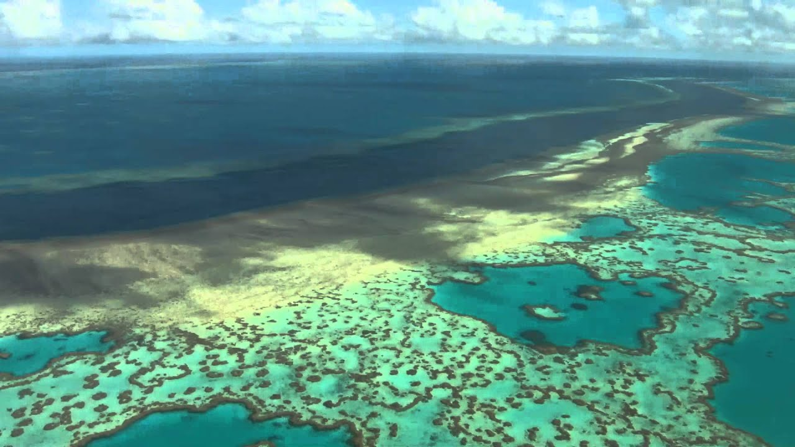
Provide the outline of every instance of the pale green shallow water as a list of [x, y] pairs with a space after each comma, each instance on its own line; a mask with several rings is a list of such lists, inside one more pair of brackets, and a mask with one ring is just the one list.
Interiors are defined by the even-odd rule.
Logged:
[[[9, 408], [0, 414], [0, 444], [49, 447], [69, 444], [74, 433], [63, 425], [44, 430], [54, 414], [70, 407], [74, 421], [100, 421], [97, 431], [113, 430], [142, 411], [170, 405], [200, 406], [217, 397], [247, 399], [264, 412], [293, 412], [305, 420], [351, 420], [374, 445], [404, 447], [471, 445], [581, 445], [606, 445], [607, 438], [622, 446], [667, 446], [672, 438], [679, 445], [761, 445], [759, 441], [722, 423], [728, 422], [781, 447], [790, 447], [791, 397], [791, 323], [766, 322], [762, 331], [743, 331], [733, 345], [719, 344], [712, 350], [729, 368], [729, 382], [716, 386], [717, 423], [703, 402], [707, 386], [719, 373], [716, 363], [695, 349], [705, 340], [727, 338], [740, 298], [791, 289], [795, 284], [785, 270], [794, 264], [792, 236], [781, 224], [790, 220], [786, 201], [778, 204], [783, 208], [737, 206], [756, 194], [786, 200], [785, 189], [755, 179], [793, 182], [789, 164], [732, 154], [728, 157], [681, 157], [669, 157], [651, 168], [655, 183], [644, 191], [661, 204], [630, 203], [611, 211], [622, 217], [598, 216], [587, 220], [574, 232], [540, 248], [523, 248], [472, 261], [516, 267], [449, 270], [439, 266], [420, 266], [402, 276], [377, 278], [358, 289], [320, 296], [257, 317], [184, 327], [184, 335], [165, 328], [133, 328], [138, 344], [121, 346], [104, 356], [82, 356], [58, 364], [63, 377], [46, 371], [39, 380], [3, 383], [0, 398]], [[224, 403], [203, 413], [175, 411], [152, 414], [89, 446], [240, 446], [266, 441], [282, 446], [345, 446], [351, 439], [347, 429], [319, 431], [307, 426], [290, 426], [285, 418], [255, 423], [242, 405]], [[555, 305], [562, 318], [553, 322], [526, 314], [522, 305]], [[528, 348], [529, 343], [571, 347], [584, 340], [601, 341], [575, 350], [544, 354]], [[655, 347], [641, 353], [617, 349], [603, 343], [634, 349], [644, 346], [638, 332], [662, 327], [652, 338]], [[670, 280], [657, 275], [677, 273], [688, 298], [666, 286]], [[46, 348], [43, 355], [11, 357], [33, 365], [61, 350]], [[442, 311], [424, 300], [427, 287], [435, 290], [434, 303], [464, 316]], [[590, 286], [602, 300], [577, 297], [579, 286]], [[53, 401], [44, 413], [30, 411], [46, 399]], [[488, 279], [480, 285], [449, 280], [472, 281], [480, 273]], [[26, 428], [18, 437], [9, 438], [13, 426]], [[119, 399], [120, 390], [130, 391], [130, 403]], [[463, 434], [455, 426], [458, 420], [470, 431]], [[625, 272], [641, 272], [649, 277], [637, 278]], [[560, 430], [571, 424], [569, 440]], [[496, 332], [467, 315], [490, 323]], [[10, 416], [24, 408], [25, 417]], [[572, 261], [592, 269], [593, 275]], [[680, 312], [667, 312], [681, 304]]]

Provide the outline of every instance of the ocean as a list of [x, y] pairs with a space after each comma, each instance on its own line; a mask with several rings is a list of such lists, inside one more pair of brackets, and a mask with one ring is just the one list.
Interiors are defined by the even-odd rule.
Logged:
[[795, 294], [795, 146], [786, 68], [689, 62], [430, 55], [271, 55], [5, 60], [0, 71], [0, 257], [0, 402], [0, 444], [35, 446], [90, 445], [452, 446], [457, 445], [795, 445], [788, 422], [794, 420], [792, 298]]
[[6, 112], [0, 126], [0, 206], [9, 212], [0, 223], [0, 240], [33, 239], [149, 229], [314, 198], [367, 193], [455, 174], [510, 160], [529, 158], [550, 147], [571, 145], [602, 133], [684, 116], [730, 110], [742, 101], [679, 82], [688, 93], [682, 102], [668, 85], [679, 81], [645, 81], [644, 76], [687, 76], [734, 82], [751, 77], [747, 68], [588, 60], [513, 58], [490, 56], [347, 56], [269, 56], [241, 59], [211, 57], [125, 58], [49, 61], [7, 61], [0, 69], [0, 103]]

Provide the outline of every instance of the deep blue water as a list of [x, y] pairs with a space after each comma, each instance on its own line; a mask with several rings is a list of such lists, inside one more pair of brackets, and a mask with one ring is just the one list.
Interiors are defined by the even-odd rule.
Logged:
[[33, 373], [42, 369], [52, 360], [69, 353], [88, 352], [102, 353], [107, 351], [113, 346], [113, 342], [103, 342], [106, 332], [91, 331], [70, 335], [60, 334], [27, 338], [21, 338], [17, 335], [0, 337], [0, 353], [10, 354], [10, 358], [0, 359], [0, 373], [6, 373], [16, 376], [21, 376]]
[[[202, 59], [180, 67], [186, 61], [158, 61], [162, 68], [141, 68], [142, 63], [112, 61], [70, 62], [68, 69], [55, 71], [46, 66], [8, 64], [0, 86], [0, 108], [6, 112], [0, 123], [0, 188], [10, 193], [0, 194], [0, 239], [32, 239], [148, 229], [314, 198], [365, 193], [464, 172], [505, 161], [530, 157], [549, 147], [572, 145], [605, 133], [697, 114], [728, 113], [744, 104], [742, 99], [708, 87], [673, 81], [665, 83], [682, 98], [665, 104], [618, 109], [611, 108], [658, 100], [668, 96], [663, 90], [643, 83], [614, 81], [638, 76], [690, 74], [736, 76], [744, 74], [725, 68], [574, 61], [545, 61], [524, 58], [352, 56], [339, 58], [271, 57], [238, 65]], [[600, 106], [598, 111], [511, 122], [413, 140], [404, 136], [443, 125], [452, 130], [477, 118], [492, 118], [511, 114], [574, 109]], [[70, 174], [69, 183], [52, 175]]]
[[720, 131], [721, 135], [734, 138], [776, 143], [790, 145], [795, 145], [795, 117], [787, 116], [771, 117], [763, 119], [751, 121], [735, 126], [730, 126]]
[[750, 194], [759, 194], [776, 197], [789, 194], [785, 189], [759, 180], [765, 180], [777, 182], [795, 182], [795, 164], [747, 156], [742, 154], [706, 153], [685, 153], [666, 157], [650, 167], [649, 172], [653, 180], [644, 187], [645, 194], [665, 206], [684, 211], [695, 211], [701, 209], [714, 209], [714, 213], [727, 221], [738, 224], [763, 226], [779, 224], [793, 220], [793, 216], [787, 212], [767, 206], [754, 207], [740, 206], [733, 202], [743, 202]]
[[344, 60], [286, 60], [257, 64], [205, 64], [165, 68], [45, 70], [23, 75], [7, 76], [0, 85], [0, 102], [8, 113], [0, 123], [0, 135], [4, 135], [0, 176], [35, 176], [112, 169], [135, 169], [233, 161], [280, 162], [305, 159], [313, 154], [333, 154], [366, 139], [394, 136], [408, 131], [448, 123], [452, 118], [487, 117], [544, 110], [625, 104], [661, 97], [661, 92], [642, 84], [608, 81], [573, 68], [568, 76], [555, 76], [543, 68], [501, 65], [439, 64], [396, 59]]
[[754, 94], [771, 98], [779, 98], [788, 100], [795, 99], [795, 80], [790, 72], [779, 73], [779, 76], [766, 76], [758, 77], [754, 76], [744, 81], [737, 81], [725, 83], [724, 85]]
[[269, 440], [277, 447], [348, 447], [351, 436], [345, 428], [333, 430], [317, 430], [309, 426], [291, 426], [287, 418], [276, 419], [263, 422], [252, 422], [249, 418], [249, 412], [244, 406], [237, 404], [224, 404], [203, 413], [196, 413], [185, 411], [174, 411], [149, 415], [107, 438], [99, 439], [89, 443], [89, 447], [191, 447], [202, 446], [225, 447], [242, 447]]
[[[795, 445], [795, 431], [791, 428], [795, 417], [795, 381], [792, 376], [795, 366], [795, 313], [790, 309], [779, 309], [765, 303], [754, 303], [749, 308], [765, 326], [762, 330], [742, 330], [738, 338], [730, 344], [717, 344], [711, 352], [723, 361], [729, 373], [728, 382], [719, 384], [714, 388], [715, 396], [713, 403], [719, 419], [761, 437], [776, 447], [786, 447]], [[772, 321], [761, 317], [769, 312], [783, 313], [789, 317], [788, 321]]]
[[[526, 344], [547, 344], [570, 347], [583, 340], [592, 340], [609, 343], [629, 348], [641, 348], [640, 330], [656, 327], [656, 314], [677, 307], [682, 295], [662, 285], [669, 281], [661, 278], [632, 279], [626, 275], [621, 275], [618, 281], [603, 281], [592, 278], [585, 269], [573, 264], [557, 265], [509, 268], [484, 268], [483, 273], [488, 280], [478, 285], [456, 282], [447, 282], [435, 287], [434, 303], [451, 312], [476, 317], [489, 323], [501, 334]], [[526, 305], [538, 306], [553, 305], [566, 316], [561, 320], [546, 320], [529, 315], [522, 308]], [[601, 288], [599, 301], [576, 296], [582, 286]], [[649, 292], [654, 296], [640, 296], [637, 292]], [[637, 284], [625, 284], [619, 281], [632, 281]], [[542, 333], [544, 339], [537, 338]]]

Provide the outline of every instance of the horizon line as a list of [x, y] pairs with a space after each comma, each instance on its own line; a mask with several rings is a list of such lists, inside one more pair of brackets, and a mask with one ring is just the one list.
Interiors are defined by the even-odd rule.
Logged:
[[699, 52], [649, 51], [633, 51], [605, 54], [604, 50], [588, 51], [575, 47], [549, 47], [537, 48], [496, 46], [498, 45], [451, 46], [447, 44], [431, 44], [420, 46], [400, 44], [394, 45], [369, 46], [360, 44], [336, 45], [329, 44], [284, 46], [278, 45], [230, 45], [158, 42], [145, 44], [87, 44], [67, 46], [58, 45], [15, 47], [0, 47], [0, 64], [11, 59], [70, 59], [108, 57], [187, 56], [205, 56], [304, 55], [308, 54], [327, 55], [393, 55], [481, 56], [569, 58], [628, 60], [684, 61], [700, 62], [751, 64], [756, 63], [795, 66], [795, 59], [782, 54], [778, 57], [764, 54], [742, 54], [730, 55], [719, 53], [711, 55]]

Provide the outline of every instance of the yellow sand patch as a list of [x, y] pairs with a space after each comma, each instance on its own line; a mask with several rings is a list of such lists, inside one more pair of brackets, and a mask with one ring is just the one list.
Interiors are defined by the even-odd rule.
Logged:
[[536, 175], [545, 170], [543, 167], [538, 170], [519, 170], [513, 171], [493, 177], [492, 177], [487, 180], [491, 181], [504, 178], [515, 177], [521, 177], [525, 176]]
[[[244, 315], [322, 293], [331, 293], [342, 286], [406, 267], [398, 262], [384, 260], [356, 250], [354, 240], [339, 244], [313, 248], [278, 248], [263, 242], [262, 257], [253, 256], [234, 261], [250, 266], [253, 274], [214, 285], [182, 266], [189, 263], [179, 258], [185, 247], [174, 247], [174, 264], [169, 265], [166, 258], [158, 260], [153, 251], [142, 250], [134, 244], [112, 245], [82, 260], [82, 264], [89, 265], [87, 259], [92, 258], [97, 262], [91, 266], [123, 265], [154, 268], [161, 268], [161, 276], [139, 280], [124, 288], [96, 296], [90, 302], [71, 305], [67, 314], [45, 304], [28, 304], [0, 307], [0, 332], [66, 330], [101, 324], [106, 321], [134, 321], [145, 324], [169, 325], [197, 319], [223, 319]], [[151, 301], [142, 306], [131, 305], [135, 300], [134, 296], [152, 297]]]
[[[439, 241], [440, 256], [464, 262], [486, 253], [498, 253], [561, 236], [577, 226], [584, 214], [602, 214], [639, 197], [639, 188], [623, 189], [637, 184], [637, 179], [616, 179], [609, 186], [578, 194], [563, 194], [557, 185], [528, 178], [511, 193], [525, 195], [529, 204], [537, 197], [555, 197], [554, 211], [519, 212], [472, 206], [453, 206], [443, 197], [467, 185], [454, 182], [448, 191], [445, 185], [428, 198], [429, 190], [418, 189], [362, 199], [362, 205], [330, 202], [243, 216], [218, 223], [162, 231], [152, 234], [97, 238], [53, 243], [44, 242], [1, 247], [24, 261], [35, 282], [45, 284], [51, 289], [17, 296], [6, 295], [10, 304], [0, 308], [0, 332], [68, 330], [121, 322], [167, 326], [193, 321], [220, 320], [241, 317], [299, 300], [331, 293], [379, 275], [411, 268], [413, 262], [428, 262], [426, 258], [408, 260], [367, 249], [367, 242], [380, 242], [388, 248], [426, 238], [431, 242]], [[547, 171], [552, 182], [579, 180], [581, 173], [568, 171], [611, 161], [607, 156], [598, 157], [605, 145], [589, 140], [576, 153], [558, 157], [558, 172]], [[91, 288], [86, 289], [70, 272], [90, 276]], [[333, 236], [314, 239], [311, 232], [328, 232]], [[65, 295], [83, 294], [78, 296], [57, 296], [61, 289]], [[369, 220], [358, 223], [358, 214]], [[34, 293], [50, 294], [42, 299]], [[411, 215], [423, 224], [414, 224]], [[364, 234], [358, 235], [357, 224]]]
[[718, 130], [724, 127], [745, 121], [745, 119], [736, 117], [722, 117], [698, 122], [671, 133], [663, 139], [673, 150], [695, 150], [700, 147], [699, 142], [704, 141], [711, 141], [720, 138], [717, 134]]
[[633, 138], [640, 136], [643, 136], [648, 133], [658, 131], [671, 125], [668, 123], [650, 123], [639, 128], [607, 141], [607, 147], [621, 141]]
[[[310, 249], [291, 249], [280, 254], [276, 260], [266, 263], [267, 267], [284, 269], [282, 273], [261, 272], [243, 282], [213, 287], [208, 285], [191, 289], [189, 297], [191, 305], [197, 305], [212, 313], [213, 317], [222, 319], [250, 313], [262, 309], [284, 304], [302, 298], [311, 298], [319, 294], [328, 294], [347, 284], [353, 284], [384, 273], [395, 271], [406, 266], [397, 262], [384, 260], [356, 251], [353, 242], [345, 245], [330, 246]], [[168, 307], [170, 312], [178, 311], [182, 304]], [[257, 263], [263, 261], [253, 258], [248, 263]]]
[[585, 162], [585, 164], [590, 165], [597, 165], [606, 163], [610, 161], [610, 157], [600, 157], [598, 158], [592, 159]]
[[637, 129], [610, 140], [605, 145], [609, 147], [620, 142], [624, 142], [623, 152], [620, 158], [623, 158], [631, 155], [635, 153], [637, 147], [647, 142], [648, 138], [645, 136], [649, 133], [654, 133], [671, 125], [667, 123], [651, 123]]
[[795, 103], [791, 102], [781, 101], [783, 102], [766, 102], [762, 105], [754, 108], [764, 113], [774, 115], [792, 115], [795, 108]]
[[649, 140], [644, 136], [640, 136], [632, 139], [629, 143], [625, 144], [624, 148], [624, 152], [620, 157], [623, 158], [631, 155], [635, 153], [638, 146], [647, 142]]
[[545, 181], [559, 182], [572, 181], [576, 181], [582, 176], [582, 172], [577, 173], [572, 173], [562, 174], [544, 178]]
[[535, 175], [552, 171], [566, 172], [580, 167], [582, 163], [592, 159], [596, 157], [605, 149], [605, 145], [595, 140], [588, 140], [581, 143], [574, 149], [570, 152], [558, 154], [554, 155], [555, 161], [549, 162], [534, 170], [513, 170], [503, 174], [489, 178], [488, 181], [511, 177], [521, 177]]

